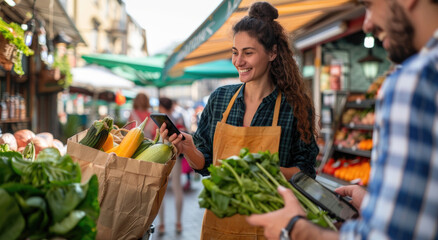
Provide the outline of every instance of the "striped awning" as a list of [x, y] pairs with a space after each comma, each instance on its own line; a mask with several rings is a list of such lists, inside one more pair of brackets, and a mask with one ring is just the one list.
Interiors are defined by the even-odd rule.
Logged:
[[[232, 36], [232, 26], [245, 16], [250, 6], [255, 0], [224, 0], [187, 40], [175, 48], [173, 52], [166, 61], [164, 69], [164, 76], [185, 67], [215, 60], [231, 58]], [[279, 18], [276, 20], [284, 27], [286, 31], [292, 35], [302, 35], [309, 31], [317, 24], [321, 27], [324, 25], [333, 24], [341, 18], [351, 13], [359, 11], [363, 11], [363, 7], [357, 4], [357, 0], [269, 0], [269, 2], [277, 8], [279, 13]]]

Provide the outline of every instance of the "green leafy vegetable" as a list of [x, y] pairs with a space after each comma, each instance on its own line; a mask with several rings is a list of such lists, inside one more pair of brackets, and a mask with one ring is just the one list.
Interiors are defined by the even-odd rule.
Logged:
[[244, 147], [240, 152], [240, 156], [235, 156], [222, 160], [220, 166], [209, 166], [210, 177], [202, 180], [204, 187], [198, 198], [198, 202], [201, 208], [205, 208], [211, 210], [218, 218], [228, 217], [236, 214], [247, 215], [265, 213], [277, 210], [284, 206], [284, 202], [277, 191], [277, 187], [281, 185], [292, 190], [307, 213], [307, 218], [316, 224], [336, 230], [332, 220], [327, 213], [319, 208], [292, 186], [284, 177], [281, 173], [278, 165], [279, 161], [278, 154], [272, 154], [268, 151], [256, 153], [251, 153]]
[[18, 180], [20, 176], [12, 169], [12, 163], [13, 159], [20, 159], [21, 155], [17, 152], [1, 152], [0, 155], [0, 185], [7, 182], [14, 182]]
[[0, 213], [1, 211], [0, 218], [0, 239], [16, 239], [20, 234], [23, 230], [25, 226], [25, 221], [23, 217], [20, 213], [19, 207], [16, 203], [14, 198], [9, 195], [6, 191], [0, 188]]
[[78, 164], [73, 162], [69, 155], [61, 156], [58, 150], [53, 148], [46, 148], [39, 153], [37, 158], [34, 162], [29, 158], [24, 158], [19, 152], [0, 152], [0, 213], [0, 239], [50, 239], [56, 237], [68, 239], [96, 239], [96, 224], [100, 211], [98, 199], [98, 182], [95, 174], [87, 183], [81, 184], [81, 172]]
[[0, 147], [0, 152], [7, 152], [12, 151], [9, 149], [9, 145], [7, 144], [1, 144]]

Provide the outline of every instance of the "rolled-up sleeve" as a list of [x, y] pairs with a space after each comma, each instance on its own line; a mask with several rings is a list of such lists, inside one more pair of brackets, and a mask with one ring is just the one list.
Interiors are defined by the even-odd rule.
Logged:
[[212, 126], [213, 118], [213, 111], [214, 105], [213, 107], [214, 99], [216, 94], [212, 93], [206, 106], [203, 111], [201, 115], [200, 121], [199, 121], [197, 130], [193, 136], [193, 139], [196, 147], [204, 156], [205, 160], [204, 169], [194, 169], [194, 171], [204, 176], [208, 176], [209, 174], [208, 167], [212, 164], [213, 160], [212, 158], [213, 152], [213, 138], [215, 126]]

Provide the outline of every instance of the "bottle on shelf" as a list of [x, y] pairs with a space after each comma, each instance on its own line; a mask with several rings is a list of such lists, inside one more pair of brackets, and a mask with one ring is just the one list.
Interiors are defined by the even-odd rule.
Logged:
[[9, 95], [7, 98], [8, 112], [8, 118], [11, 119], [15, 119], [15, 97], [13, 95]]
[[0, 120], [3, 121], [8, 119], [8, 112], [5, 96], [3, 96], [0, 102], [0, 109], [1, 107], [0, 114]]
[[20, 111], [19, 104], [20, 106], [20, 95], [18, 94], [14, 96], [14, 100], [15, 112], [15, 119], [20, 120], [21, 120]]
[[25, 100], [20, 94], [19, 99], [19, 118], [23, 120], [26, 119], [26, 107]]

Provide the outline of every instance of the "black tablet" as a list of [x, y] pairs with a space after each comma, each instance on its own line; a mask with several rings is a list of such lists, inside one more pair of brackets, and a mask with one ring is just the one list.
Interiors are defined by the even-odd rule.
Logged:
[[350, 219], [357, 218], [359, 214], [355, 207], [354, 207], [347, 201], [343, 197], [327, 188], [314, 179], [301, 172], [299, 172], [293, 176], [290, 181], [295, 188], [318, 206], [324, 210], [328, 212], [329, 216], [333, 217], [340, 221], [344, 221]]
[[[159, 129], [163, 123], [166, 123], [166, 127], [168, 131], [168, 136], [170, 136], [174, 134], [175, 132], [177, 135], [182, 134], [166, 114], [160, 113], [151, 113], [151, 115], [150, 116], [157, 126], [158, 126]], [[183, 134], [182, 136], [182, 140], [185, 140], [185, 138]]]

